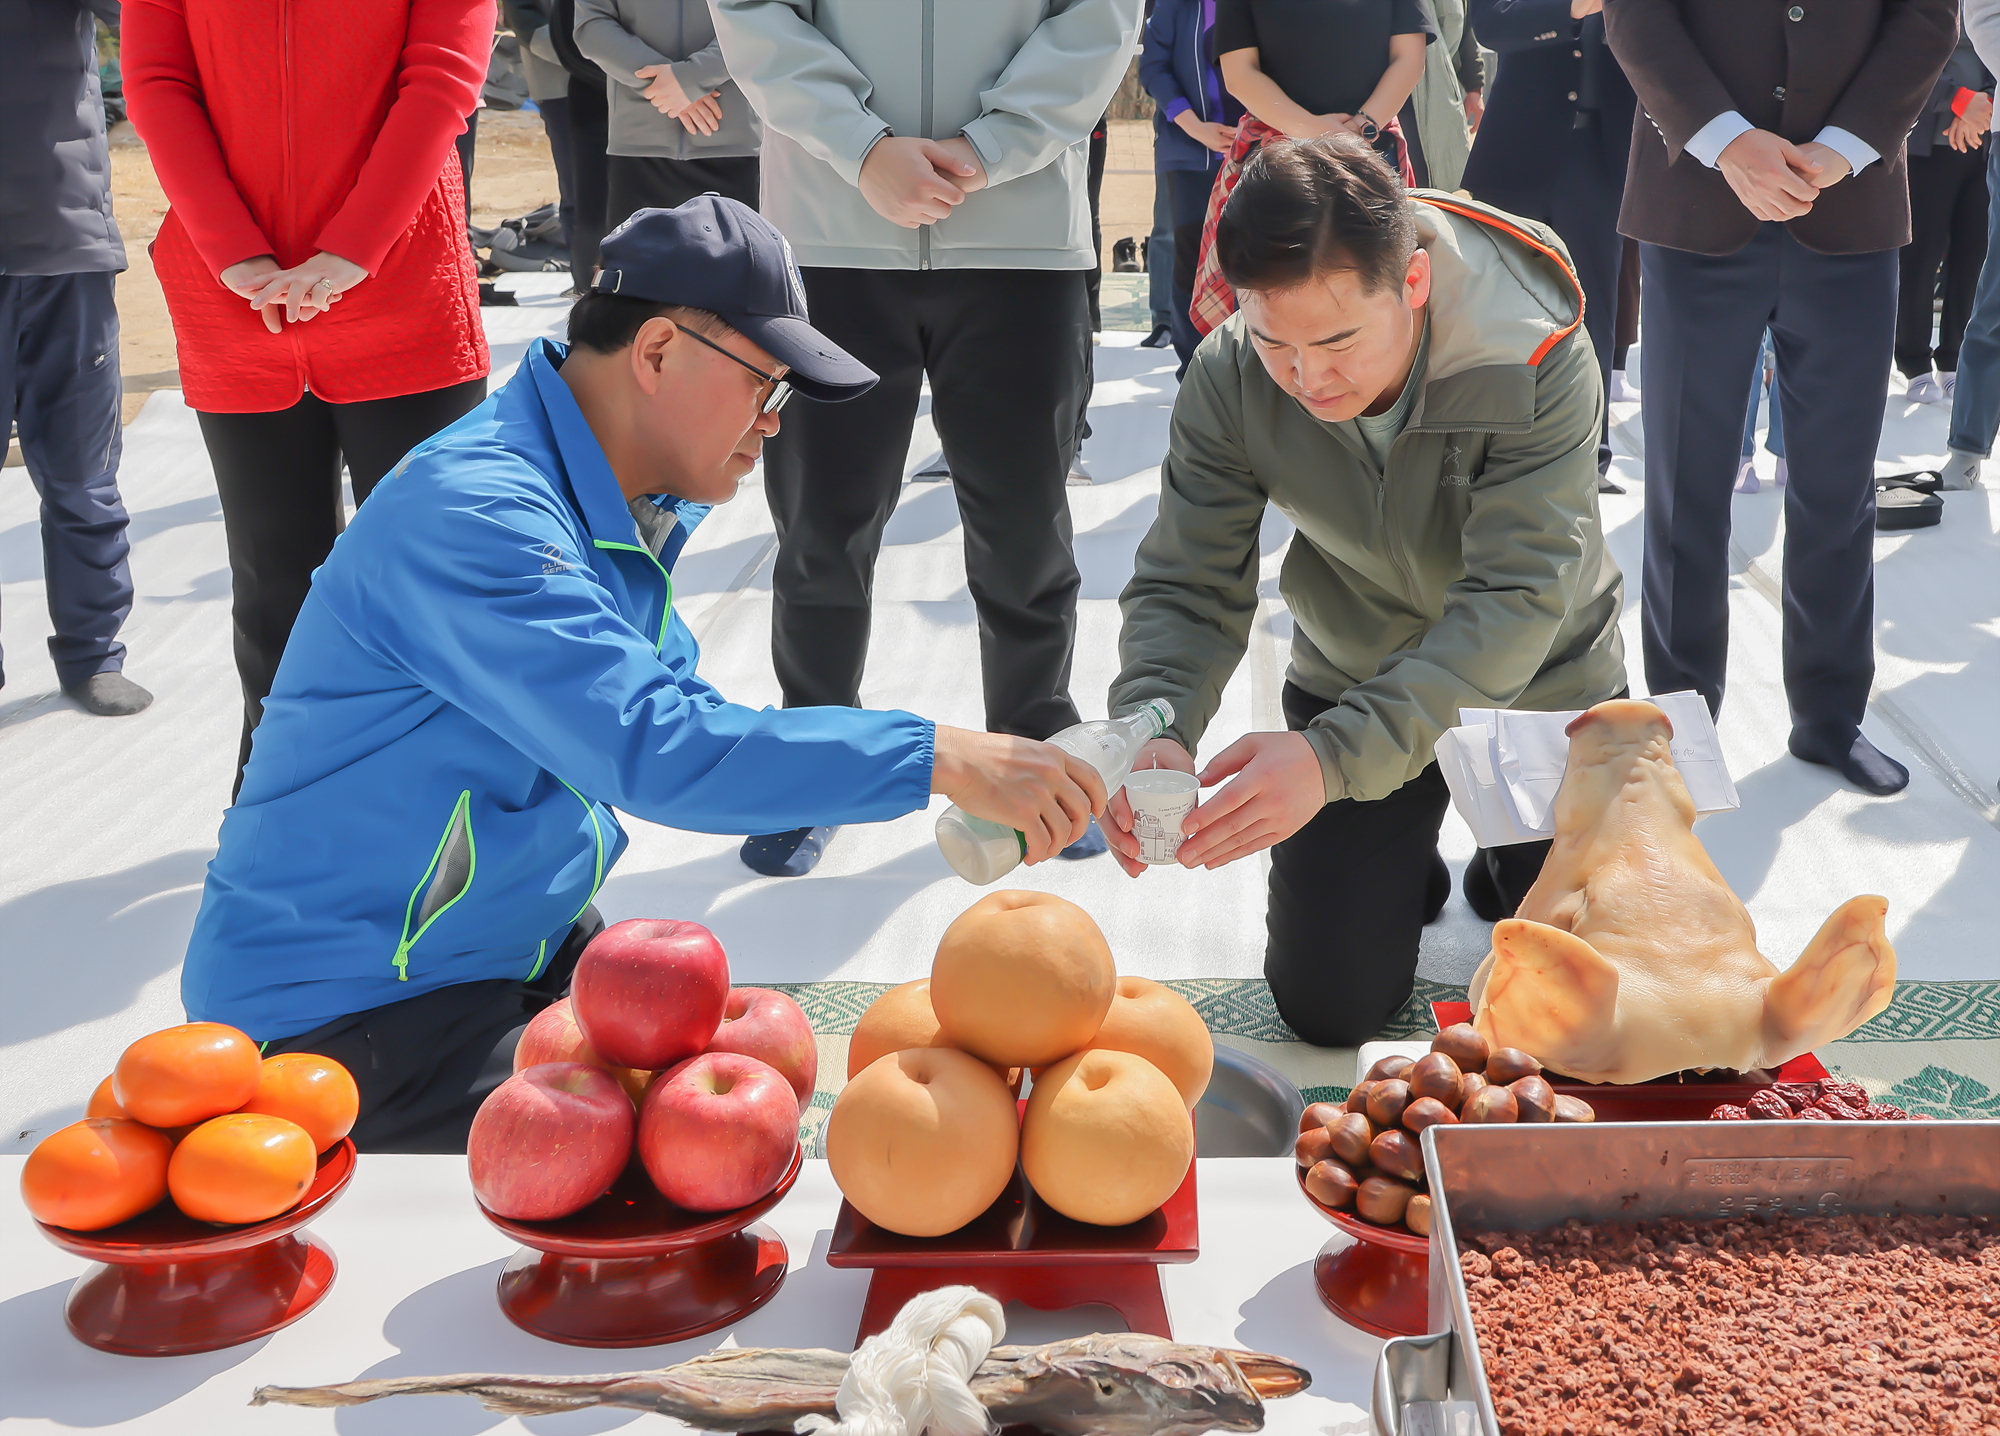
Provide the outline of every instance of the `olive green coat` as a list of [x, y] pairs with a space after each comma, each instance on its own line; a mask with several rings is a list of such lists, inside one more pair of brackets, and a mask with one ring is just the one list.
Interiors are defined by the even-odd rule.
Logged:
[[1138, 549], [1134, 576], [1122, 595], [1121, 671], [1109, 694], [1113, 715], [1158, 696], [1171, 699], [1178, 717], [1171, 734], [1195, 749], [1245, 648], [1258, 601], [1260, 521], [1270, 504], [1296, 525], [1279, 584], [1295, 624], [1288, 678], [1328, 704], [1306, 732], [1322, 761], [1327, 800], [1383, 798], [1423, 771], [1461, 706], [1563, 710], [1611, 698], [1628, 684], [1618, 629], [1623, 579], [1606, 551], [1595, 491], [1603, 392], [1566, 254], [1551, 230], [1471, 202], [1419, 190], [1416, 219], [1432, 268], [1430, 357], [1409, 422], [1390, 448], [1385, 478], [1341, 426], [1317, 420], [1269, 379], [1238, 314], [1208, 336], [1193, 358], [1174, 409], [1157, 519]]

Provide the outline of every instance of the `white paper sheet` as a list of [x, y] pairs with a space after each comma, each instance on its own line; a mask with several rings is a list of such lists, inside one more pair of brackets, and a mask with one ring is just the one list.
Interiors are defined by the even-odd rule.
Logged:
[[[1560, 788], [1568, 752], [1567, 725], [1584, 711], [1546, 712], [1467, 708], [1460, 711], [1461, 725], [1440, 736], [1435, 753], [1456, 807], [1482, 847], [1494, 847], [1554, 836], [1553, 805]], [[1669, 749], [1699, 814], [1734, 809], [1741, 804], [1721, 753], [1719, 741], [1705, 701], [1693, 690], [1652, 697], [1674, 726]]]

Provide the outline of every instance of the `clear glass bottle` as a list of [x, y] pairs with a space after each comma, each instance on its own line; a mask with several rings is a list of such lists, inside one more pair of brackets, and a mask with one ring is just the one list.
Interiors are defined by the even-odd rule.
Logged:
[[[1142, 745], [1163, 734], [1175, 715], [1170, 701], [1156, 698], [1124, 718], [1087, 721], [1064, 730], [1048, 739], [1051, 744], [1090, 763], [1103, 776], [1108, 794], [1123, 783]], [[935, 826], [937, 844], [952, 867], [964, 879], [978, 885], [988, 885], [1020, 865], [1026, 853], [1026, 837], [1017, 830], [968, 814], [954, 804], [939, 817]]]

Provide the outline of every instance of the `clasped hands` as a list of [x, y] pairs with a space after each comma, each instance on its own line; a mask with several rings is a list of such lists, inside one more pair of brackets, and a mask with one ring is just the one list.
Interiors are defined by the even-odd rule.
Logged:
[[[1246, 735], [1217, 755], [1197, 776], [1202, 787], [1225, 783], [1221, 790], [1195, 809], [1183, 823], [1184, 839], [1174, 860], [1183, 867], [1214, 869], [1285, 840], [1305, 826], [1325, 805], [1325, 776], [1316, 750], [1303, 734], [1296, 732], [1257, 732]], [[1129, 803], [1122, 787], [1110, 797], [1103, 831], [1121, 866], [1134, 878], [1144, 872]], [[1159, 737], [1142, 748], [1134, 764], [1135, 771], [1158, 766], [1193, 773], [1196, 766], [1185, 748], [1173, 739]]]
[[889, 135], [877, 141], [862, 163], [858, 188], [871, 206], [885, 218], [902, 227], [914, 229], [946, 218], [968, 195], [984, 187], [987, 181], [985, 166], [969, 141], [961, 136], [942, 141]]
[[227, 266], [218, 277], [224, 286], [249, 301], [251, 309], [261, 315], [267, 329], [274, 335], [281, 333], [285, 322], [304, 322], [331, 308], [345, 292], [368, 277], [368, 272], [360, 266], [323, 250], [301, 264], [288, 268], [281, 267], [273, 256], [263, 255]]
[[1743, 204], [1760, 221], [1787, 221], [1809, 213], [1820, 192], [1845, 178], [1851, 172], [1848, 161], [1834, 149], [1818, 141], [1796, 145], [1769, 131], [1751, 129], [1734, 139], [1719, 154], [1717, 166]]
[[661, 113], [680, 122], [690, 134], [712, 135], [720, 128], [722, 117], [718, 89], [690, 99], [667, 63], [639, 67], [633, 72], [638, 79], [651, 81], [641, 95]]

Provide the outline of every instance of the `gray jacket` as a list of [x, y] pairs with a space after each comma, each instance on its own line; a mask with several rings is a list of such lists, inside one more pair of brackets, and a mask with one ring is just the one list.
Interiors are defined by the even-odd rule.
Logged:
[[[1094, 264], [1086, 183], [1088, 138], [1127, 68], [1139, 34], [1142, 0], [711, 0], [730, 68], [772, 129], [764, 157], [764, 213], [789, 239], [801, 265], [877, 269], [979, 268], [1088, 269]], [[945, 139], [964, 134], [986, 167], [988, 184], [936, 225], [905, 229], [878, 215], [857, 190], [861, 164], [876, 142], [887, 134]]]
[[[755, 156], [763, 143], [763, 123], [726, 66], [706, 0], [575, 0], [574, 38], [580, 51], [601, 66], [609, 78], [609, 154], [685, 159]], [[692, 96], [719, 90], [723, 124], [712, 136], [694, 133], [656, 109], [642, 94], [651, 82], [634, 74], [638, 68], [668, 63], [684, 92]]]
[[0, 0], [0, 275], [49, 275], [126, 270], [126, 254], [112, 214], [106, 130], [96, 52], [95, 19], [100, 16], [115, 30], [119, 21], [118, 0]]

